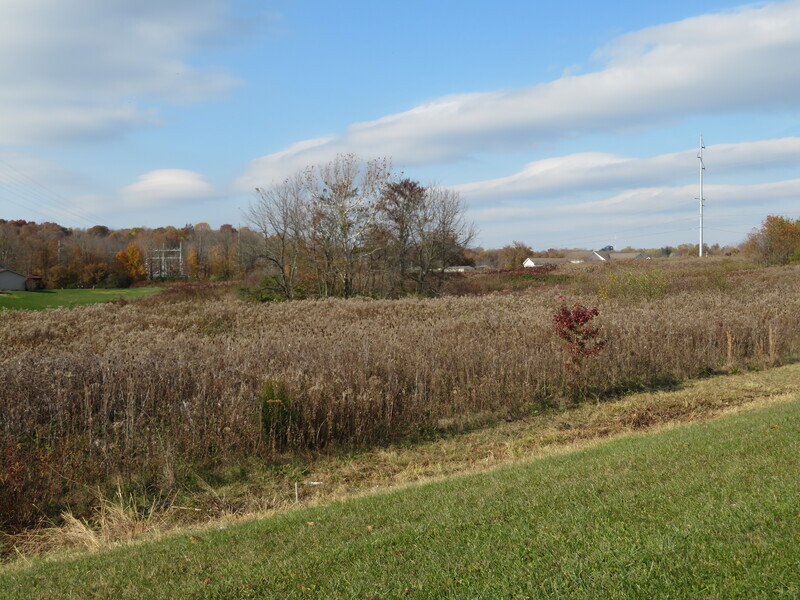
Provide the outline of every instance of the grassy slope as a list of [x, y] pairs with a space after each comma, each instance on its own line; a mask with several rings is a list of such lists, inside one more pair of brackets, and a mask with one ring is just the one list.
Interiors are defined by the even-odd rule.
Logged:
[[146, 296], [161, 290], [161, 288], [140, 287], [129, 289], [72, 289], [44, 290], [32, 292], [8, 291], [0, 292], [0, 309], [16, 309], [39, 310], [63, 307], [69, 308], [114, 300], [121, 298], [129, 300]]
[[798, 597], [800, 589], [800, 485], [800, 403], [795, 392], [793, 400], [709, 422], [671, 429], [653, 435], [622, 438], [577, 452], [357, 500], [301, 510], [273, 518], [74, 558], [7, 567], [0, 575], [0, 596], [7, 598], [348, 598], [524, 598], [528, 597], [643, 598], [651, 597], [754, 598]]

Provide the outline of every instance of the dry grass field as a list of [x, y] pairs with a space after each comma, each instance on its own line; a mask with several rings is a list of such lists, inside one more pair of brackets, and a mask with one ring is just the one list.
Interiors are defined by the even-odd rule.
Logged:
[[[400, 440], [414, 440], [604, 399], [633, 391], [664, 388], [703, 374], [761, 369], [800, 357], [800, 266], [751, 270], [729, 260], [664, 261], [625, 265], [572, 265], [557, 272], [566, 277], [539, 279], [516, 275], [512, 285], [499, 285], [495, 275], [456, 279], [453, 285], [474, 295], [392, 300], [350, 299], [264, 304], [246, 303], [220, 288], [189, 288], [126, 304], [108, 304], [35, 313], [0, 312], [0, 481], [0, 530], [16, 532], [71, 507], [80, 516], [99, 496], [119, 489], [143, 499], [165, 498], [196, 473], [213, 473], [254, 457], [275, 465], [296, 453], [353, 449]], [[553, 326], [553, 314], [561, 306], [579, 303], [599, 309], [594, 322], [605, 345], [599, 353], [574, 365]]]

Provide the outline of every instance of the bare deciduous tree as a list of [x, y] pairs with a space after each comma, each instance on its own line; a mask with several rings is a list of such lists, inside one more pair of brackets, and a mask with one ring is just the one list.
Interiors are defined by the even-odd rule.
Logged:
[[407, 178], [398, 181], [388, 183], [385, 187], [379, 203], [379, 209], [382, 222], [382, 228], [385, 233], [385, 260], [391, 293], [395, 295], [403, 291], [407, 276], [414, 263], [414, 248], [417, 241], [415, 233], [420, 230], [420, 220], [424, 215], [426, 190], [417, 182]]
[[458, 192], [436, 185], [425, 188], [423, 199], [414, 215], [413, 224], [415, 268], [412, 276], [417, 282], [419, 289], [423, 290], [429, 287], [429, 275], [434, 272], [439, 272], [438, 283], [441, 283], [444, 270], [462, 260], [463, 251], [474, 238], [475, 232], [471, 222], [466, 221], [464, 214], [466, 207]]
[[309, 210], [306, 194], [306, 178], [301, 174], [297, 174], [270, 188], [257, 188], [258, 198], [249, 208], [246, 214], [248, 220], [262, 237], [261, 256], [273, 265], [278, 273], [278, 282], [281, 294], [287, 299], [293, 299], [295, 295], [299, 261], [305, 245], [305, 237], [309, 224]]
[[323, 294], [327, 294], [338, 287], [346, 298], [354, 294], [354, 277], [361, 259], [375, 250], [365, 243], [375, 222], [379, 199], [391, 173], [391, 167], [387, 159], [378, 159], [362, 162], [356, 155], [344, 153], [325, 165], [306, 170], [306, 179], [313, 205], [311, 212], [311, 238], [314, 250], [325, 276]]
[[286, 299], [295, 298], [295, 287], [300, 269], [313, 276], [320, 296], [339, 295], [347, 297], [357, 294], [400, 295], [411, 285], [422, 291], [431, 289], [429, 275], [438, 270], [440, 275], [446, 267], [463, 260], [463, 250], [473, 237], [472, 227], [464, 218], [465, 206], [456, 192], [437, 186], [426, 188], [414, 180], [394, 178], [388, 159], [363, 161], [353, 154], [344, 154], [323, 165], [310, 167], [279, 184], [268, 188], [257, 188], [258, 198], [248, 209], [247, 218], [263, 240], [261, 255], [277, 269], [279, 290]]

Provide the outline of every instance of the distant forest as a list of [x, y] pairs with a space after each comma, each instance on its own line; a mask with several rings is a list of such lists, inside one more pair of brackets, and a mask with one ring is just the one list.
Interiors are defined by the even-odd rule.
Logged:
[[0, 220], [0, 265], [27, 275], [38, 275], [51, 288], [88, 287], [127, 287], [138, 281], [181, 279], [204, 280], [224, 280], [238, 278], [241, 274], [254, 269], [256, 264], [255, 253], [246, 251], [256, 244], [258, 235], [249, 230], [238, 230], [228, 224], [215, 230], [205, 223], [181, 227], [135, 228], [112, 230], [100, 224], [87, 229], [67, 228], [52, 222], [37, 223], [23, 220]]

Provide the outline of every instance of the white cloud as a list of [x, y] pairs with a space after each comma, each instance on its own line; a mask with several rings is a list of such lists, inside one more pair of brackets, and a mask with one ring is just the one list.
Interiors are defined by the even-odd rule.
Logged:
[[[677, 211], [694, 212], [700, 204], [695, 198], [699, 193], [696, 185], [685, 186], [634, 188], [601, 200], [562, 205], [536, 206], [525, 205], [489, 207], [474, 211], [473, 215], [483, 221], [505, 221], [517, 219], [540, 219], [544, 217], [560, 217], [567, 216], [582, 218], [603, 215], [607, 216], [646, 215], [645, 220], [660, 213], [671, 213]], [[714, 210], [726, 210], [740, 205], [755, 206], [772, 201], [791, 200], [800, 197], [800, 178], [769, 183], [742, 185], [706, 185], [703, 191], [707, 206]]]
[[187, 58], [200, 44], [222, 35], [234, 26], [225, 13], [229, 0], [172, 0], [165, 2], [154, 0], [84, 0], [78, 3], [59, 0], [27, 0], [0, 3], [0, 110], [5, 117], [0, 123], [0, 144], [29, 144], [62, 140], [112, 137], [131, 128], [157, 124], [160, 118], [152, 103], [164, 101], [177, 102], [200, 100], [221, 93], [237, 83], [232, 77], [216, 69], [189, 65]]
[[800, 6], [800, 0], [793, 0], [719, 14], [706, 15], [646, 29], [620, 37], [597, 54], [607, 61], [603, 69], [582, 75], [566, 75], [557, 80], [516, 90], [456, 95], [440, 98], [407, 111], [368, 122], [354, 124], [340, 134], [310, 144], [307, 149], [296, 144], [291, 152], [284, 151], [255, 159], [236, 183], [245, 189], [280, 179], [299, 167], [328, 159], [338, 152], [356, 152], [364, 156], [388, 155], [400, 164], [409, 165], [460, 159], [478, 152], [505, 152], [534, 147], [544, 142], [575, 134], [624, 131], [656, 126], [676, 118], [694, 114], [797, 108], [800, 104]]
[[280, 181], [290, 175], [312, 165], [325, 163], [334, 156], [330, 153], [330, 145], [336, 138], [328, 137], [314, 139], [301, 141], [291, 145], [284, 150], [253, 160], [249, 165], [246, 173], [239, 177], [235, 184], [238, 189], [249, 191]]
[[[516, 204], [484, 208], [471, 212], [469, 216], [481, 222], [482, 243], [489, 247], [500, 247], [515, 238], [538, 248], [599, 247], [609, 244], [617, 246], [651, 247], [688, 242], [696, 243], [699, 233], [699, 206], [697, 185], [634, 188], [597, 200], [568, 204], [544, 205]], [[800, 178], [775, 182], [738, 185], [717, 184], [705, 186], [705, 215], [706, 239], [707, 243], [737, 244], [744, 240], [747, 233], [769, 214], [783, 214], [795, 218], [800, 217], [797, 199], [800, 195]]]
[[121, 189], [119, 193], [119, 202], [114, 208], [115, 210], [126, 209], [139, 209], [151, 207], [158, 207], [162, 208], [166, 205], [201, 200], [206, 200], [216, 195], [216, 189], [200, 174], [189, 170], [177, 169], [163, 169], [149, 172], [140, 176], [136, 182]]
[[[696, 177], [698, 172], [697, 148], [648, 158], [628, 158], [608, 153], [581, 153], [531, 162], [516, 174], [495, 179], [468, 183], [453, 187], [473, 204], [510, 198], [524, 198], [528, 200], [569, 196], [582, 191], [595, 191], [672, 183]], [[704, 155], [705, 163], [716, 175], [800, 164], [800, 137], [786, 138], [729, 144], [708, 145]]]

